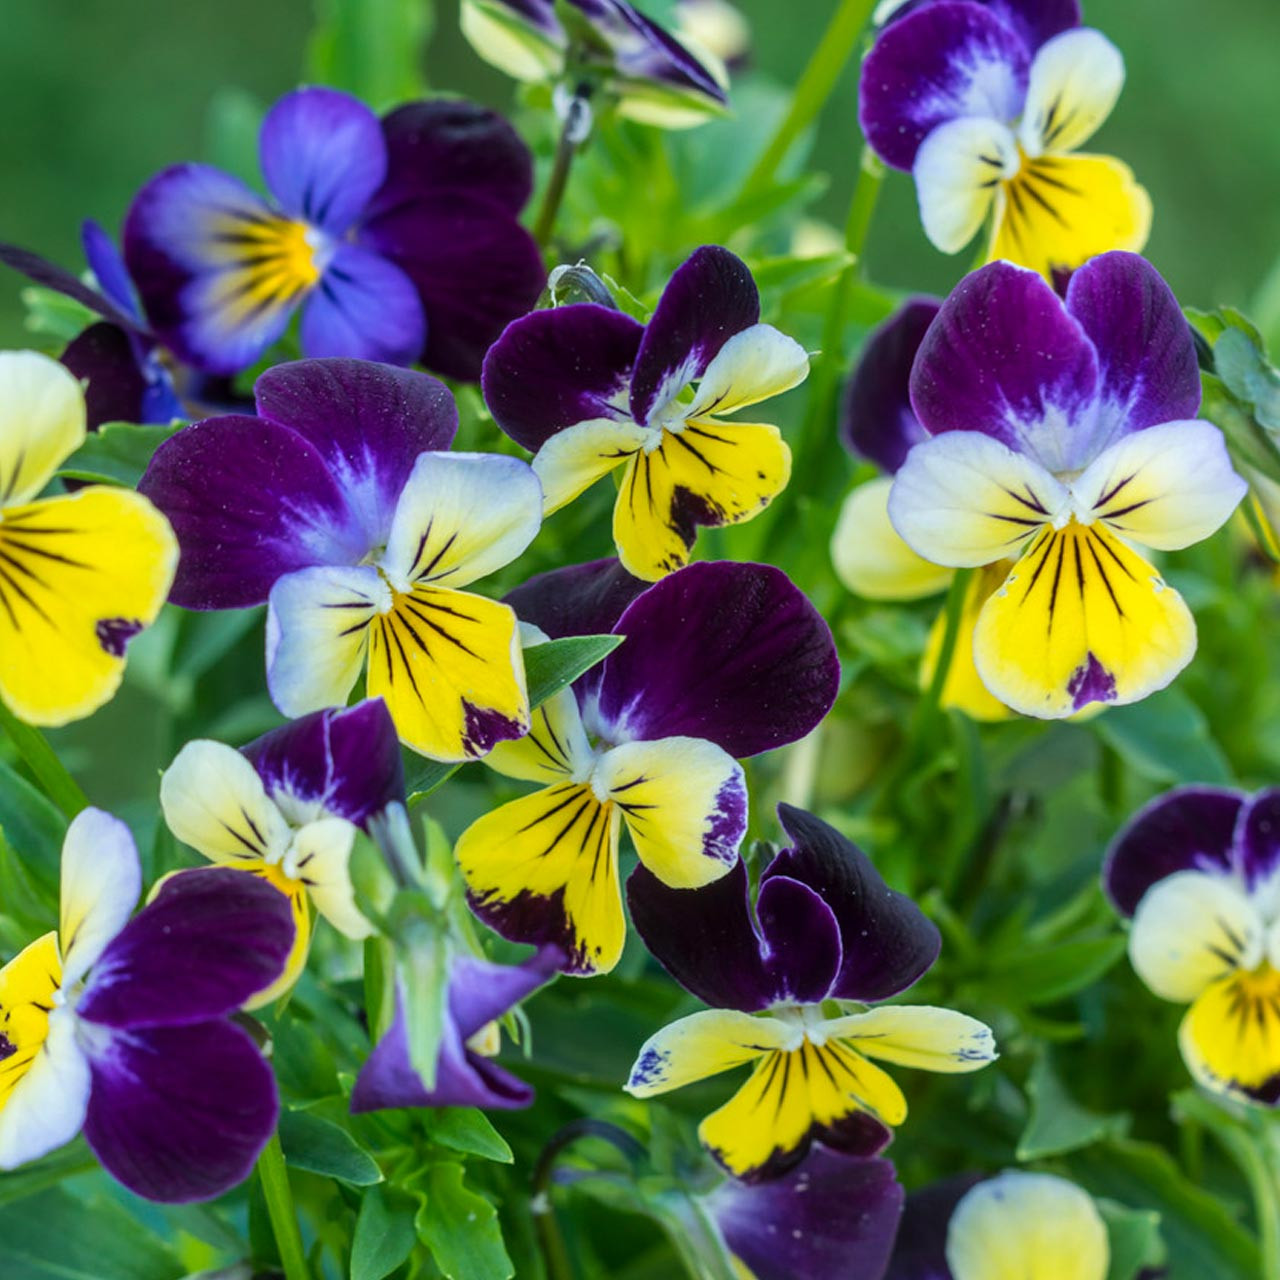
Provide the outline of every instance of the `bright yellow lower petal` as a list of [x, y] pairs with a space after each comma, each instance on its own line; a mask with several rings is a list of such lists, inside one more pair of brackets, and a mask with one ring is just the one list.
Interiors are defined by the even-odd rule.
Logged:
[[244, 1009], [252, 1010], [265, 1006], [291, 990], [301, 974], [307, 962], [312, 932], [311, 913], [306, 889], [303, 884], [285, 875], [280, 865], [257, 864], [244, 866], [245, 872], [264, 879], [289, 898], [295, 927], [294, 942], [284, 969], [279, 978], [268, 987], [245, 1002]]
[[1005, 259], [1030, 268], [1051, 279], [1053, 268], [1075, 269], [1095, 255], [1112, 250], [1141, 251], [1148, 237], [1153, 212], [1147, 191], [1136, 182], [1130, 167], [1111, 157], [1082, 154], [1025, 158], [1017, 175], [1003, 185], [988, 260]]
[[588, 784], [561, 783], [497, 808], [471, 825], [458, 840], [454, 852], [477, 913], [509, 936], [559, 942], [569, 954], [571, 970], [580, 973], [606, 972], [616, 965], [624, 944], [626, 927], [618, 870], [620, 815], [615, 805], [601, 804]]
[[1181, 597], [1164, 583], [1153, 567], [1100, 525], [1082, 526], [1073, 520], [1060, 530], [1044, 530], [982, 609], [974, 635], [974, 655], [978, 672], [992, 695], [1018, 712], [1042, 718], [1066, 718], [1093, 702], [1121, 704], [1134, 702], [1166, 686], [1188, 664], [1196, 648], [1195, 622]]
[[508, 606], [468, 593], [421, 585], [408, 594], [396, 594], [390, 612], [377, 616], [370, 627], [368, 695], [384, 697], [402, 743], [423, 755], [440, 760], [463, 760], [481, 757], [495, 739], [515, 737], [528, 729], [530, 714], [516, 615]]
[[0, 970], [0, 1109], [4, 1106], [13, 1090], [27, 1072], [48, 1035], [49, 1015], [53, 1007], [53, 995], [61, 986], [61, 966], [56, 932], [51, 931], [30, 944]]
[[529, 732], [523, 737], [498, 743], [485, 758], [485, 764], [506, 776], [545, 784], [565, 780], [579, 770], [589, 767], [592, 752], [582, 724], [575, 694], [566, 688], [543, 703], [532, 713]]
[[971, 1072], [985, 1067], [997, 1057], [992, 1032], [985, 1024], [953, 1010], [929, 1006], [888, 1005], [832, 1020], [824, 1025], [825, 1034], [857, 1053], [912, 1068], [948, 1074]]
[[[962, 611], [959, 636], [943, 688], [940, 705], [946, 708], [958, 710], [977, 721], [994, 722], [1010, 718], [1015, 714], [990, 693], [979, 675], [974, 660], [973, 637], [978, 618], [988, 598], [1001, 586], [1012, 566], [1011, 562], [1002, 560], [974, 571], [966, 590]], [[920, 679], [922, 688], [928, 688], [932, 680], [941, 650], [946, 626], [945, 609], [936, 619], [930, 631], [921, 663]]]
[[38, 725], [58, 725], [86, 716], [111, 698], [123, 677], [126, 640], [154, 621], [169, 592], [179, 550], [169, 524], [144, 497], [129, 490], [95, 487], [5, 510], [0, 525], [0, 695], [19, 718]]
[[1264, 1091], [1270, 1101], [1280, 1083], [1280, 972], [1265, 963], [1251, 972], [1242, 971], [1212, 983], [1193, 1003], [1180, 1027], [1179, 1042], [1186, 1064], [1199, 1083], [1213, 1091], [1243, 1094]]

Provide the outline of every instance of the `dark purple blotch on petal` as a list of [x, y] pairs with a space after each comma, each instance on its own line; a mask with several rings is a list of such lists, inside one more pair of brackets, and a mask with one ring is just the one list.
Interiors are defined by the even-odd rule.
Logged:
[[[818, 1143], [848, 1157], [865, 1158], [873, 1156], [882, 1151], [892, 1138], [892, 1132], [869, 1112], [854, 1110], [830, 1124], [814, 1123], [796, 1146], [790, 1149], [776, 1148], [762, 1165], [741, 1180], [750, 1185], [766, 1184], [783, 1176], [801, 1164]], [[718, 1151], [708, 1147], [711, 1155], [728, 1170]]]
[[464, 720], [463, 743], [468, 755], [477, 758], [487, 754], [497, 743], [520, 738], [528, 732], [527, 724], [507, 717], [491, 709], [476, 706], [464, 700], [463, 705]]
[[104, 651], [114, 657], [124, 657], [128, 642], [144, 628], [138, 619], [114, 618], [100, 619], [95, 625], [95, 636]]
[[576, 930], [566, 910], [564, 887], [549, 895], [540, 895], [525, 889], [510, 898], [478, 895], [468, 891], [468, 904], [477, 917], [497, 934], [509, 941], [532, 944], [558, 955], [560, 971], [568, 974], [587, 975], [596, 972], [596, 960]]
[[1086, 662], [1073, 673], [1068, 682], [1067, 691], [1073, 701], [1073, 709], [1078, 711], [1094, 702], [1107, 703], [1115, 699], [1117, 690], [1115, 677], [1090, 650], [1087, 655]]

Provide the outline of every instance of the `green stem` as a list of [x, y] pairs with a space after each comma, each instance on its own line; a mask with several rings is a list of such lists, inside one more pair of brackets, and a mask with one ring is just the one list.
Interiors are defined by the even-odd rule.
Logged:
[[39, 730], [19, 719], [0, 701], [0, 723], [51, 800], [71, 819], [89, 804], [86, 795], [64, 766]]
[[532, 233], [539, 246], [545, 249], [549, 243], [556, 219], [565, 194], [574, 157], [585, 139], [583, 113], [587, 113], [585, 128], [590, 129], [589, 87], [580, 85], [565, 110], [552, 168]]
[[744, 183], [743, 193], [755, 192], [768, 186], [794, 142], [819, 114], [853, 52], [873, 6], [874, 0], [840, 0], [830, 21], [798, 83], [788, 111]]
[[1277, 1148], [1277, 1134], [1271, 1130], [1271, 1117], [1252, 1110], [1249, 1118], [1252, 1141], [1240, 1143], [1237, 1153], [1239, 1163], [1252, 1191], [1259, 1228], [1264, 1276], [1280, 1276], [1280, 1152]]
[[258, 1158], [257, 1167], [270, 1219], [286, 1280], [311, 1280], [297, 1219], [285, 1161], [278, 1134], [274, 1134]]

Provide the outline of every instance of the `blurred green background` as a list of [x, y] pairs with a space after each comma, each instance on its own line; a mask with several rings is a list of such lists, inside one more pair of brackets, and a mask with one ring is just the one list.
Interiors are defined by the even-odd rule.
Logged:
[[[209, 157], [208, 124], [215, 97], [237, 89], [266, 104], [298, 82], [315, 0], [233, 0], [172, 6], [149, 0], [0, 0], [0, 153], [4, 176], [0, 237], [33, 248], [77, 270], [82, 266], [77, 236], [80, 219], [92, 215], [115, 231], [133, 193], [156, 169], [176, 161]], [[1280, 86], [1275, 67], [1280, 41], [1280, 5], [1274, 0], [1238, 0], [1216, 5], [1199, 0], [1091, 0], [1085, 16], [1120, 46], [1129, 65], [1126, 91], [1095, 146], [1126, 159], [1152, 193], [1156, 213], [1149, 254], [1186, 303], [1204, 307], [1224, 303], [1248, 306], [1280, 253]], [[945, 290], [968, 263], [936, 254], [919, 230], [910, 180], [893, 174], [871, 235], [869, 266], [873, 279], [901, 288]], [[836, 0], [739, 0], [754, 27], [754, 69], [786, 85], [794, 83]], [[437, 0], [436, 28], [425, 70], [434, 89], [470, 95], [500, 108], [511, 101], [512, 85], [480, 61], [457, 34], [457, 0]], [[851, 186], [858, 148], [855, 108], [856, 67], [850, 65], [820, 127], [811, 167], [830, 175], [816, 212], [839, 225]], [[18, 278], [6, 275], [0, 285], [0, 346], [24, 340]]]

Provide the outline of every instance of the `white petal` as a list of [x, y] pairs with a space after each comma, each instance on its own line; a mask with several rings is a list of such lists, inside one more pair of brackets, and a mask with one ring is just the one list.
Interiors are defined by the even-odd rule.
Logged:
[[799, 1048], [800, 1039], [794, 1027], [772, 1017], [757, 1017], [735, 1010], [711, 1009], [691, 1014], [663, 1028], [643, 1044], [625, 1088], [633, 1097], [644, 1098], [655, 1096], [751, 1062], [772, 1050]]
[[127, 922], [142, 893], [141, 869], [133, 836], [124, 823], [99, 809], [89, 808], [82, 811], [69, 825], [62, 851], [59, 938], [63, 960], [62, 986], [69, 988], [79, 981]]
[[1001, 183], [1017, 174], [1020, 162], [1016, 142], [1011, 131], [1004, 124], [990, 118], [961, 118], [941, 124], [930, 132], [918, 150], [913, 169], [923, 227], [930, 241], [942, 252], [955, 253], [964, 248], [979, 231], [1001, 189]]
[[41, 1157], [71, 1140], [83, 1125], [92, 1081], [87, 1059], [77, 1043], [77, 1018], [69, 1009], [59, 1009], [50, 1016], [48, 1034], [37, 1055], [0, 1110], [0, 1169], [8, 1170]]
[[304, 883], [318, 912], [348, 938], [361, 939], [372, 934], [372, 927], [356, 907], [348, 867], [357, 828], [343, 818], [329, 817], [307, 823], [296, 832], [285, 866], [286, 872]]
[[1078, 28], [1062, 32], [1041, 46], [1032, 62], [1027, 96], [1018, 139], [1028, 156], [1074, 151], [1088, 140], [1111, 113], [1126, 78], [1123, 59], [1118, 49], [1097, 30]]
[[0, 352], [0, 507], [14, 506], [27, 502], [43, 489], [61, 462], [84, 442], [86, 431], [86, 407], [80, 384], [65, 366], [45, 355], [30, 351]]
[[809, 371], [809, 357], [802, 346], [773, 327], [765, 324], [756, 324], [736, 334], [727, 341], [707, 367], [691, 405], [679, 415], [690, 420], [711, 415], [723, 415], [781, 394], [804, 381]]

